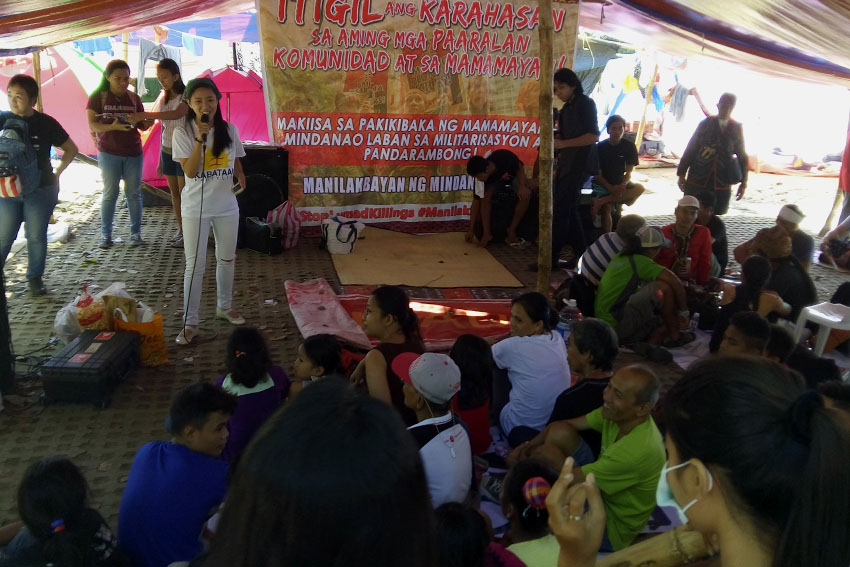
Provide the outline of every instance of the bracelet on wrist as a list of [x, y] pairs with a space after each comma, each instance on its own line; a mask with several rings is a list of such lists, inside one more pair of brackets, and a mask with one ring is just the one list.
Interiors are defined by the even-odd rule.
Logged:
[[199, 139], [200, 138], [195, 138], [195, 142], [203, 144], [203, 140]]

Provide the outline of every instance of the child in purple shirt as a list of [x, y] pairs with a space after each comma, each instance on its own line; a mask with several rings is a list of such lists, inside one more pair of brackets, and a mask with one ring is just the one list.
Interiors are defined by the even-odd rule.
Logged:
[[245, 449], [256, 432], [281, 405], [281, 401], [287, 397], [290, 387], [290, 380], [282, 368], [271, 363], [267, 345], [262, 335], [256, 328], [240, 327], [233, 332], [228, 342], [226, 357], [227, 374], [219, 378], [215, 383], [229, 393], [237, 396], [238, 401], [236, 409], [230, 417], [229, 426], [230, 434], [222, 456], [225, 460], [232, 460]]

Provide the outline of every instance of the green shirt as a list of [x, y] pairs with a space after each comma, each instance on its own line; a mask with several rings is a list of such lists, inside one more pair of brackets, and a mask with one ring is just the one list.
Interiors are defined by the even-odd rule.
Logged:
[[665, 447], [660, 433], [651, 417], [618, 440], [619, 428], [615, 422], [602, 418], [600, 407], [585, 416], [589, 426], [602, 434], [601, 452], [597, 461], [581, 467], [585, 475], [593, 473], [601, 492], [607, 517], [606, 524], [608, 537], [615, 551], [627, 547], [638, 533], [644, 528], [656, 504], [656, 492], [661, 470], [666, 460]]
[[[611, 315], [610, 310], [631, 279], [634, 271], [627, 255], [621, 253], [615, 256], [607, 266], [598, 287], [595, 303], [595, 316], [609, 323], [612, 327], [616, 328], [619, 322]], [[655, 281], [664, 268], [643, 254], [634, 254], [635, 265], [639, 277], [642, 282]]]
[[550, 534], [540, 538], [510, 545], [507, 549], [512, 552], [528, 567], [553, 567], [557, 565], [560, 551], [560, 546], [554, 535]]

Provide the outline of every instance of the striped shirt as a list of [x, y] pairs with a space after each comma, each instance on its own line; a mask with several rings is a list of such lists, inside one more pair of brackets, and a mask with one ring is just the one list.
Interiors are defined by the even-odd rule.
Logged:
[[[163, 148], [172, 148], [172, 141], [173, 133], [177, 125], [181, 120], [160, 120], [162, 132], [161, 144]], [[155, 112], [166, 112], [176, 110], [183, 101], [182, 95], [174, 97], [165, 102], [165, 92], [163, 91], [158, 98], [155, 104]]]
[[580, 273], [588, 279], [593, 285], [598, 286], [604, 272], [613, 257], [616, 255], [624, 248], [625, 244], [622, 240], [615, 232], [603, 234], [592, 244], [587, 249], [580, 259], [578, 267]]

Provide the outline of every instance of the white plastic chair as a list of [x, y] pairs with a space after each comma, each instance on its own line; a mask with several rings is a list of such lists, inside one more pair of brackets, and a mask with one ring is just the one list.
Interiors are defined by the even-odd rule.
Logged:
[[794, 331], [794, 341], [796, 345], [799, 341], [807, 322], [812, 322], [820, 326], [814, 351], [817, 356], [822, 356], [829, 333], [827, 329], [850, 330], [850, 307], [840, 304], [826, 302], [811, 306], [804, 307], [799, 314]]

